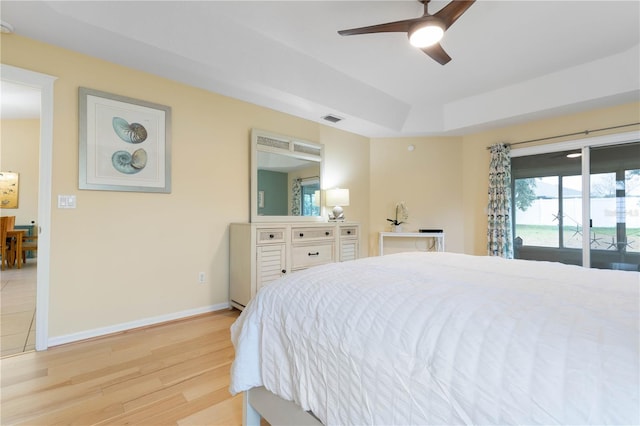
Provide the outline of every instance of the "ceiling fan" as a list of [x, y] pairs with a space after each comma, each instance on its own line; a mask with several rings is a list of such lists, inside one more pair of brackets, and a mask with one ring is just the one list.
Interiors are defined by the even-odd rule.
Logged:
[[417, 0], [424, 4], [424, 13], [421, 17], [417, 18], [357, 28], [338, 31], [341, 36], [386, 32], [406, 32], [412, 45], [419, 48], [425, 53], [438, 62], [443, 65], [449, 62], [451, 58], [444, 50], [439, 42], [447, 29], [476, 1], [474, 0], [454, 0], [449, 3], [434, 15], [428, 14], [428, 4], [431, 0]]

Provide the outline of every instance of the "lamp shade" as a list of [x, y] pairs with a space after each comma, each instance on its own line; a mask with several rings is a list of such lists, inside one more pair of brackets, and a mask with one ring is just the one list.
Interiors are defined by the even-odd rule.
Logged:
[[326, 206], [349, 206], [349, 190], [347, 189], [335, 188], [337, 189], [330, 189], [326, 191]]

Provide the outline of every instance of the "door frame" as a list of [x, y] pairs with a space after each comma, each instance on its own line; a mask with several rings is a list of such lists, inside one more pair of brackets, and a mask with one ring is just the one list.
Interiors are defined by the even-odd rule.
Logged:
[[41, 111], [40, 116], [39, 171], [38, 198], [38, 249], [36, 253], [37, 257], [36, 312], [36, 335], [35, 348], [39, 351], [48, 349], [49, 318], [50, 257], [51, 227], [51, 197], [53, 134], [54, 83], [57, 78], [52, 76], [0, 63], [0, 75], [2, 80], [35, 88], [40, 90]]

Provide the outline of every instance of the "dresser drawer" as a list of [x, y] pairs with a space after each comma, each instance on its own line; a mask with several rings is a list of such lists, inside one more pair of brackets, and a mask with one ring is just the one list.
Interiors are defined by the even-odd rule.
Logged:
[[334, 262], [335, 256], [334, 257], [335, 245], [332, 243], [328, 243], [324, 244], [318, 244], [294, 246], [292, 249], [292, 270], [307, 268], [313, 266]]
[[285, 229], [276, 228], [274, 229], [257, 229], [257, 244], [272, 243], [281, 243], [285, 242]]
[[352, 226], [347, 226], [343, 227], [340, 227], [340, 237], [343, 238], [357, 238], [358, 236], [358, 227], [356, 226], [350, 227]]
[[310, 241], [333, 240], [334, 236], [335, 228], [329, 227], [319, 227], [315, 228], [292, 228], [292, 240], [294, 244], [299, 242]]

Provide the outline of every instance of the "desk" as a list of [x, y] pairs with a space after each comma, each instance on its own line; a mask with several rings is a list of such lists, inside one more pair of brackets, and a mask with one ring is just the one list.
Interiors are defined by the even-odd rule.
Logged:
[[15, 241], [15, 249], [12, 247], [12, 251], [14, 251], [15, 258], [11, 260], [10, 264], [13, 264], [17, 259], [17, 268], [21, 270], [22, 264], [22, 244], [23, 236], [27, 230], [24, 229], [16, 229], [12, 230], [7, 230], [7, 238], [12, 240], [12, 246]]
[[444, 242], [445, 236], [444, 232], [431, 233], [409, 232], [379, 232], [379, 254], [381, 257], [384, 253], [384, 238], [434, 238], [436, 241], [436, 251], [444, 251]]

